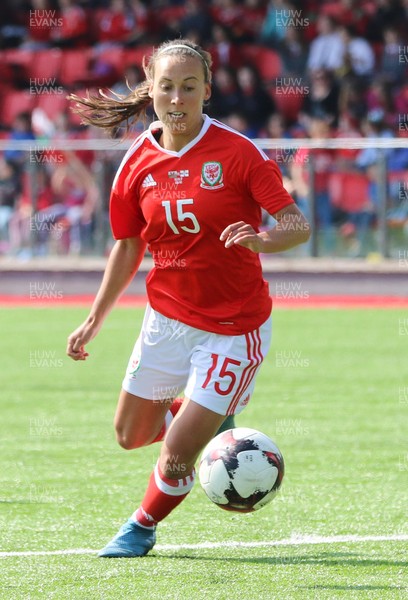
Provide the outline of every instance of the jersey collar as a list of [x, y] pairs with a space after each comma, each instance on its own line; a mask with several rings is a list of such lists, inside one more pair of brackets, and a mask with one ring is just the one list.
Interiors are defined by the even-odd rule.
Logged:
[[207, 115], [203, 114], [203, 125], [198, 135], [179, 151], [174, 151], [165, 149], [158, 143], [152, 132], [158, 129], [162, 129], [163, 125], [160, 121], [156, 121], [150, 124], [147, 134], [147, 138], [155, 148], [161, 151], [162, 153], [177, 157], [181, 157], [186, 153], [193, 147], [201, 140], [208, 130], [212, 122], [211, 118]]

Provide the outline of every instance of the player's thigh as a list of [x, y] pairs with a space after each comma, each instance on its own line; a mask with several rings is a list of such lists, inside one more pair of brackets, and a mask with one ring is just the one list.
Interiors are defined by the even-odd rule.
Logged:
[[122, 388], [128, 393], [141, 398], [151, 399], [159, 403], [176, 397], [184, 391], [190, 368], [190, 353], [187, 341], [188, 326], [162, 315], [148, 306], [145, 313], [142, 329], [131, 354], [122, 384]]
[[120, 393], [114, 419], [114, 424], [118, 441], [121, 446], [127, 449], [139, 447], [150, 443], [158, 434], [163, 424], [166, 414], [173, 399], [168, 399], [160, 401], [156, 401], [139, 397], [128, 392], [122, 389]]
[[178, 476], [183, 478], [183, 474], [190, 474], [200, 452], [216, 433], [226, 417], [214, 412], [185, 397], [181, 408], [172, 422], [163, 442], [160, 457], [160, 469], [168, 477]]
[[254, 390], [257, 375], [270, 346], [271, 340], [271, 318], [255, 330], [239, 336], [222, 336], [213, 334], [208, 337], [205, 343], [198, 345], [192, 355], [190, 372], [185, 394], [197, 403], [217, 413], [225, 415], [231, 415], [240, 413], [248, 403]]

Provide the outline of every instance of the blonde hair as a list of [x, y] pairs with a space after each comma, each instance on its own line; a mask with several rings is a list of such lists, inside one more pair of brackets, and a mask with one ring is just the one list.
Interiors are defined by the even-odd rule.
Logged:
[[108, 95], [100, 89], [97, 94], [93, 94], [88, 91], [85, 97], [80, 97], [75, 94], [71, 94], [67, 97], [76, 103], [72, 110], [81, 116], [81, 122], [109, 130], [113, 135], [124, 124], [126, 134], [132, 125], [138, 121], [146, 118], [146, 110], [153, 100], [149, 95], [149, 90], [154, 78], [154, 69], [156, 60], [164, 54], [173, 55], [187, 55], [200, 58], [203, 66], [205, 83], [211, 83], [212, 77], [211, 71], [212, 59], [209, 53], [190, 40], [179, 39], [165, 42], [158, 47], [146, 62], [146, 57], [143, 58], [143, 69], [145, 73], [146, 79], [127, 95], [112, 93]]

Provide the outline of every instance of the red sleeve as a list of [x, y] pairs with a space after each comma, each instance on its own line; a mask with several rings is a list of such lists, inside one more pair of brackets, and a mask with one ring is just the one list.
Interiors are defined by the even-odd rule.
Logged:
[[266, 158], [256, 149], [254, 150], [259, 154], [254, 156], [248, 173], [249, 189], [251, 195], [257, 203], [269, 213], [273, 215], [287, 206], [294, 203], [293, 199], [283, 186], [282, 179], [282, 175], [276, 163], [272, 160]]
[[123, 239], [131, 237], [139, 237], [146, 224], [139, 202], [138, 179], [138, 174], [139, 168], [138, 157], [135, 153], [139, 147], [143, 138], [143, 133], [134, 142], [125, 155], [119, 167], [113, 182], [110, 200], [110, 221], [112, 233], [115, 239]]
[[110, 221], [113, 238], [117, 240], [132, 237], [139, 237], [146, 224], [136, 197], [129, 193], [125, 195], [120, 195], [114, 190], [112, 190], [110, 200]]

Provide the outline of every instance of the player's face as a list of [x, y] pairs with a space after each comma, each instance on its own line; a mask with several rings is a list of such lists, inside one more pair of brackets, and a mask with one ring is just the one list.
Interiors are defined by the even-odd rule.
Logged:
[[202, 103], [210, 97], [210, 85], [205, 83], [203, 65], [199, 58], [183, 55], [176, 56], [164, 56], [158, 59], [155, 64], [154, 79], [150, 92], [153, 99], [154, 110], [164, 126], [163, 133], [163, 141], [168, 144], [175, 143], [179, 148], [188, 143], [198, 135], [202, 125]]

